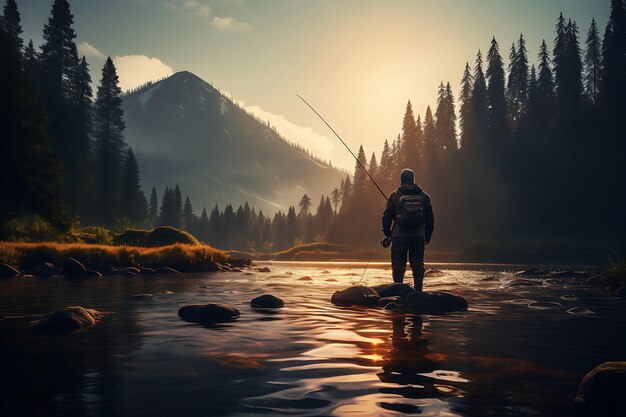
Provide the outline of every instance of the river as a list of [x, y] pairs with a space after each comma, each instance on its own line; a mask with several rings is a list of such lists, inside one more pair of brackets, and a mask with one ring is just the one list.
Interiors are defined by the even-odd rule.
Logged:
[[[269, 274], [253, 270], [173, 276], [107, 277], [97, 280], [19, 278], [0, 281], [0, 351], [2, 362], [1, 411], [3, 416], [249, 416], [286, 415], [309, 416], [377, 416], [411, 414], [429, 416], [567, 416], [578, 385], [584, 374], [606, 360], [626, 360], [626, 302], [579, 279], [534, 279], [535, 286], [512, 286], [514, 272], [525, 267], [520, 265], [436, 265], [444, 274], [425, 278], [425, 290], [447, 291], [465, 297], [471, 306], [467, 312], [439, 315], [416, 315], [372, 309], [334, 307], [330, 302], [331, 293], [361, 280], [362, 263], [310, 263], [272, 262], [257, 265], [271, 268]], [[26, 326], [33, 317], [72, 304], [114, 313], [99, 324], [85, 330], [51, 335]], [[176, 314], [181, 306], [215, 301], [231, 303], [241, 310], [241, 317], [232, 322], [208, 327], [183, 321]], [[283, 299], [286, 307], [275, 311], [254, 311], [249, 304], [251, 299], [267, 292]], [[361, 284], [374, 285], [391, 281], [388, 265], [376, 262], [366, 273]], [[127, 298], [138, 293], [152, 293], [152, 300], [138, 301]]]

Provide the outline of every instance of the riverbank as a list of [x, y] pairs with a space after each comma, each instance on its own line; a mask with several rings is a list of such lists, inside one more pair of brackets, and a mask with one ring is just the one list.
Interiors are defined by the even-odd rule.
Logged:
[[156, 247], [118, 246], [77, 243], [58, 243], [52, 242], [28, 243], [0, 242], [0, 263], [8, 264], [22, 270], [34, 267], [47, 262], [60, 266], [67, 258], [74, 258], [85, 264], [93, 264], [110, 265], [116, 268], [141, 266], [149, 268], [170, 267], [182, 272], [201, 272], [219, 270], [220, 266], [231, 263], [231, 258], [226, 252], [207, 245], [196, 245], [178, 244]]

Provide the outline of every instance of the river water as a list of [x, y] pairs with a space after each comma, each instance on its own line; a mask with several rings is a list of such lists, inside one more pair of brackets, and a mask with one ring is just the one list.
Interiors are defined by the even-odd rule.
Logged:
[[[626, 301], [585, 283], [585, 279], [534, 279], [534, 286], [515, 286], [513, 273], [524, 266], [464, 265], [438, 265], [443, 274], [425, 279], [425, 290], [447, 291], [465, 297], [471, 306], [467, 312], [439, 315], [415, 315], [372, 309], [335, 307], [329, 301], [333, 292], [359, 281], [363, 269], [360, 263], [299, 263], [279, 262], [257, 265], [270, 267], [271, 273], [253, 271], [125, 278], [116, 277], [88, 280], [20, 278], [0, 281], [1, 415], [6, 416], [262, 416], [273, 415], [322, 416], [377, 416], [409, 414], [432, 416], [566, 416], [583, 374], [606, 360], [626, 360]], [[57, 334], [42, 333], [26, 326], [33, 317], [72, 304], [116, 313], [106, 317], [99, 325], [79, 331]], [[186, 323], [176, 315], [182, 305], [213, 302], [229, 302], [241, 310], [241, 317], [233, 322], [211, 326]], [[267, 292], [282, 298], [287, 306], [277, 311], [254, 311], [248, 303], [253, 297]], [[374, 264], [361, 282], [369, 286], [390, 281], [390, 271], [385, 264]], [[128, 300], [129, 295], [151, 292], [152, 301]]]

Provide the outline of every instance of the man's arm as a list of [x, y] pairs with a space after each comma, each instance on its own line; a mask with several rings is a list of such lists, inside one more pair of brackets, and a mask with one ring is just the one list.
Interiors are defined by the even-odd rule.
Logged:
[[431, 200], [427, 193], [425, 194], [426, 198], [425, 199], [425, 241], [426, 243], [430, 242], [434, 229], [434, 215]]
[[387, 202], [386, 208], [383, 214], [382, 219], [382, 223], [383, 231], [386, 237], [391, 237], [391, 229], [392, 223], [395, 213], [394, 194], [392, 193], [389, 198]]

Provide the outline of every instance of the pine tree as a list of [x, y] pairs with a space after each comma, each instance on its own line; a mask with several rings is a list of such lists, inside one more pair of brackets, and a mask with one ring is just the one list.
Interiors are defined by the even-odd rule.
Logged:
[[292, 205], [288, 211], [285, 228], [286, 234], [286, 239], [285, 243], [288, 247], [293, 246], [298, 236], [297, 219], [295, 209]]
[[466, 62], [464, 73], [461, 82], [461, 93], [459, 98], [460, 102], [460, 113], [461, 143], [462, 149], [467, 143], [469, 134], [470, 134], [472, 122], [470, 112], [471, 114], [470, 105], [474, 81], [469, 64]]
[[538, 94], [543, 100], [548, 99], [552, 101], [554, 98], [554, 82], [551, 67], [551, 62], [545, 40], [543, 39], [538, 56], [539, 62], [539, 73], [537, 83]]
[[467, 149], [469, 152], [473, 152], [473, 156], [476, 157], [483, 153], [486, 149], [484, 142], [487, 131], [487, 106], [487, 91], [486, 82], [482, 66], [482, 55], [479, 49], [477, 54], [473, 77], [474, 81], [470, 103], [470, 113], [472, 121], [472, 128]]
[[338, 209], [338, 205], [341, 201], [341, 194], [338, 188], [334, 188], [331, 194], [332, 201], [334, 208], [334, 213], [336, 214]]
[[121, 166], [122, 153], [125, 147], [123, 132], [125, 125], [123, 118], [121, 91], [115, 67], [110, 57], [106, 61], [102, 70], [102, 77], [97, 92], [94, 110], [94, 135], [96, 142], [96, 188], [95, 193], [96, 221], [111, 228], [120, 210], [119, 192], [120, 182], [119, 174]]
[[120, 207], [124, 216], [130, 221], [132, 225], [140, 226], [146, 222], [147, 214], [147, 203], [144, 195], [141, 189], [140, 183], [139, 168], [132, 149], [128, 147], [123, 166], [123, 170], [121, 186], [121, 202]]
[[299, 203], [300, 211], [300, 213], [306, 216], [310, 213], [310, 208], [312, 204], [311, 201], [310, 197], [305, 193], [302, 197]]
[[0, 137], [0, 220], [0, 227], [8, 221], [19, 217], [27, 211], [37, 214], [58, 228], [65, 228], [68, 224], [58, 195], [58, 188], [62, 179], [61, 165], [54, 151], [54, 141], [47, 131], [47, 117], [44, 106], [41, 101], [41, 95], [26, 72], [22, 70], [22, 61], [18, 42], [15, 37], [0, 29], [0, 55], [3, 59], [0, 68]]
[[443, 160], [446, 164], [451, 153], [457, 150], [456, 123], [456, 118], [454, 98], [451, 87], [448, 81], [444, 92], [440, 93], [437, 103], [437, 108], [435, 113], [436, 119], [436, 128], [439, 145], [439, 150], [443, 157]]
[[611, 0], [611, 11], [605, 31], [602, 47], [602, 54], [603, 64], [601, 85], [601, 89], [600, 93], [604, 109], [607, 114], [610, 127], [615, 126], [617, 133], [620, 128], [623, 110], [626, 105], [626, 56], [626, 7], [623, 0]]
[[209, 226], [207, 234], [207, 242], [217, 247], [217, 246], [222, 247], [222, 240], [223, 236], [222, 229], [222, 223], [221, 214], [218, 205], [215, 205], [211, 212], [209, 220]]
[[505, 77], [503, 63], [499, 50], [499, 46], [494, 36], [487, 56], [488, 68], [487, 66], [486, 77], [488, 84], [487, 90], [488, 112], [489, 133], [488, 137], [492, 148], [500, 151], [504, 140], [507, 136], [507, 113], [505, 93]]
[[424, 122], [423, 135], [424, 141], [422, 153], [423, 155], [423, 164], [426, 171], [430, 173], [437, 164], [438, 152], [439, 145], [437, 142], [436, 128], [431, 108], [427, 105]]
[[602, 72], [602, 48], [597, 25], [593, 17], [588, 31], [586, 43], [586, 49], [584, 59], [585, 88], [586, 94], [591, 103], [595, 104], [598, 99], [600, 81], [600, 77]]
[[201, 215], [199, 219], [198, 230], [198, 237], [202, 242], [207, 243], [209, 242], [209, 238], [210, 222], [207, 212], [206, 208], [203, 208]]
[[358, 152], [357, 157], [358, 161], [355, 166], [353, 189], [355, 199], [361, 199], [364, 195], [366, 187], [367, 177], [365, 170], [368, 169], [366, 156], [362, 145], [361, 145]]
[[189, 232], [194, 228], [194, 214], [191, 202], [188, 196], [185, 199], [183, 208], [182, 213], [182, 228]]
[[149, 227], [154, 227], [156, 224], [159, 215], [158, 210], [158, 199], [156, 190], [153, 185], [151, 192], [148, 211], [148, 221]]
[[[403, 168], [410, 168], [416, 171], [420, 168], [420, 156], [419, 139], [416, 127], [416, 122], [410, 100], [407, 103], [402, 125], [402, 135], [400, 139], [398, 161]], [[356, 177], [355, 179], [355, 186], [356, 184]]]
[[173, 214], [171, 226], [178, 228], [182, 227], [183, 204], [182, 195], [178, 184], [176, 184], [173, 193]]
[[3, 15], [6, 22], [6, 27], [9, 34], [13, 36], [16, 40], [18, 44], [18, 51], [22, 51], [23, 41], [21, 38], [22, 29], [21, 24], [21, 17], [16, 4], [15, 0], [7, 0], [3, 9]]
[[512, 46], [510, 55], [509, 76], [507, 87], [507, 105], [509, 117], [513, 130], [516, 130], [518, 125], [526, 110], [526, 105], [528, 97], [528, 74], [529, 68], [526, 45], [522, 34], [521, 33], [516, 46]]

